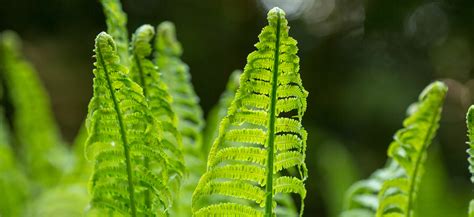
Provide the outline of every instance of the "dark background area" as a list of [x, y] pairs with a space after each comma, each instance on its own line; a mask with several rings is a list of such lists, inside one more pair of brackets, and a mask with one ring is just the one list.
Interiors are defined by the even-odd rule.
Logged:
[[[462, 208], [467, 211], [467, 198], [471, 189], [467, 167], [465, 113], [474, 98], [473, 68], [474, 64], [474, 0], [431, 1], [409, 0], [211, 0], [204, 1], [185, 0], [123, 0], [123, 6], [128, 15], [130, 33], [144, 23], [155, 25], [165, 20], [170, 20], [176, 24], [178, 37], [184, 48], [183, 60], [190, 65], [193, 83], [203, 108], [207, 112], [217, 101], [231, 72], [235, 69], [242, 69], [262, 27], [266, 24], [266, 10], [277, 4], [288, 12], [290, 33], [299, 43], [303, 83], [309, 92], [308, 109], [304, 119], [304, 124], [310, 133], [307, 161], [311, 177], [308, 181], [307, 216], [328, 216], [328, 200], [325, 195], [330, 188], [328, 170], [320, 169], [321, 159], [332, 152], [319, 151], [320, 147], [337, 141], [348, 151], [358, 172], [357, 178], [365, 178], [374, 170], [384, 165], [386, 158], [386, 150], [396, 130], [400, 128], [408, 106], [417, 99], [419, 92], [433, 80], [444, 80], [450, 89], [443, 113], [440, 130], [432, 150], [436, 150], [444, 166], [448, 178], [445, 184], [446, 190], [458, 196]], [[87, 105], [92, 93], [92, 50], [95, 36], [106, 28], [101, 6], [97, 0], [0, 0], [0, 30], [10, 29], [18, 32], [24, 41], [24, 53], [35, 65], [50, 95], [56, 117], [66, 140], [71, 142], [87, 112]]]

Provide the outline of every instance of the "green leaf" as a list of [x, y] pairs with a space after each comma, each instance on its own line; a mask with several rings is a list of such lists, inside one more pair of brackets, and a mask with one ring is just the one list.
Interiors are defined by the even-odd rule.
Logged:
[[129, 55], [128, 48], [129, 40], [128, 42], [127, 20], [127, 16], [123, 10], [121, 5], [120, 0], [100, 0], [106, 19], [107, 28], [107, 32], [112, 36], [116, 44], [118, 54], [120, 58], [120, 62], [122, 65], [129, 66]]
[[15, 159], [15, 155], [10, 145], [9, 130], [4, 115], [4, 111], [1, 107], [0, 114], [0, 192], [2, 192], [2, 197], [0, 197], [0, 216], [18, 217], [23, 216], [23, 211], [25, 208], [25, 204], [29, 196], [29, 188], [26, 177], [24, 175], [21, 171]]
[[168, 90], [172, 97], [171, 107], [178, 117], [178, 121], [177, 128], [182, 136], [185, 165], [189, 172], [189, 175], [184, 180], [180, 191], [175, 200], [171, 214], [176, 217], [189, 217], [191, 214], [191, 202], [192, 194], [200, 177], [205, 169], [205, 158], [202, 149], [202, 132], [204, 123], [202, 111], [199, 105], [199, 99], [194, 91], [192, 84], [188, 66], [181, 61], [180, 57], [182, 53], [181, 46], [176, 38], [174, 25], [170, 22], [163, 22], [157, 28], [157, 32], [155, 40], [155, 62], [162, 74], [161, 78], [168, 88]]
[[[301, 202], [300, 215], [303, 215], [303, 201], [306, 195], [304, 181], [307, 177], [307, 171], [305, 163], [305, 156], [307, 134], [302, 126], [301, 121], [306, 108], [307, 91], [303, 88], [299, 72], [299, 59], [296, 54], [297, 50], [296, 41], [288, 35], [288, 27], [284, 12], [278, 8], [274, 8], [268, 14], [269, 25], [263, 29], [259, 37], [260, 41], [255, 45], [257, 49], [248, 56], [246, 65], [240, 81], [241, 85], [228, 111], [227, 115], [221, 123], [218, 136], [210, 150], [207, 172], [202, 176], [193, 196], [193, 216], [261, 216], [270, 217], [275, 215], [275, 210], [283, 205], [275, 199], [280, 195], [296, 194], [300, 196]], [[211, 202], [202, 203], [207, 200]]]
[[240, 70], [236, 70], [232, 72], [227, 83], [225, 91], [221, 95], [219, 101], [210, 111], [208, 115], [205, 128], [203, 132], [203, 153], [207, 154], [213, 142], [218, 136], [219, 124], [222, 120], [227, 114], [227, 111], [232, 101], [235, 96], [236, 92], [239, 87], [240, 77], [242, 72]]
[[174, 180], [170, 180], [173, 186], [174, 192], [178, 192], [180, 184], [184, 171], [184, 161], [182, 151], [182, 138], [176, 127], [177, 123], [177, 118], [171, 106], [172, 98], [168, 92], [168, 88], [161, 79], [157, 68], [149, 58], [152, 52], [152, 47], [150, 43], [154, 36], [154, 28], [149, 25], [143, 25], [134, 33], [132, 40], [132, 63], [130, 71], [131, 78], [142, 87], [144, 96], [147, 100], [151, 113], [156, 120], [161, 124], [163, 132], [163, 138], [162, 143], [165, 150], [170, 158], [172, 165], [170, 172], [170, 177]]
[[423, 173], [424, 163], [427, 154], [427, 150], [436, 134], [441, 116], [442, 108], [447, 91], [447, 87], [441, 82], [434, 82], [427, 87], [420, 95], [418, 103], [411, 108], [410, 116], [403, 123], [404, 128], [398, 131], [394, 136], [394, 140], [390, 145], [388, 151], [388, 156], [392, 159], [403, 169], [404, 173], [402, 177], [386, 180], [383, 185], [378, 195], [379, 203], [376, 214], [377, 217], [390, 216], [403, 216], [410, 217], [414, 215], [416, 196]]
[[[54, 185], [63, 172], [69, 166], [67, 153], [59, 135], [59, 131], [55, 123], [48, 96], [34, 68], [20, 54], [21, 45], [17, 35], [12, 32], [3, 32], [0, 37], [0, 61], [2, 78], [5, 85], [5, 98], [12, 107], [13, 114], [11, 115], [12, 129], [14, 136], [15, 148], [18, 148], [27, 176], [34, 182], [35, 187], [42, 187]], [[34, 191], [41, 190], [36, 188]]]
[[441, 82], [434, 82], [424, 89], [419, 98], [418, 102], [409, 107], [409, 116], [404, 120], [403, 124], [404, 128], [397, 131], [394, 137], [394, 141], [390, 144], [388, 152], [389, 159], [385, 167], [376, 171], [366, 180], [360, 181], [354, 184], [348, 191], [346, 200], [345, 211], [341, 214], [342, 217], [403, 216], [408, 217], [413, 216], [415, 199], [418, 188], [423, 172], [424, 163], [427, 153], [427, 149], [435, 135], [439, 125], [439, 121], [444, 100], [448, 88]]
[[90, 179], [91, 207], [88, 214], [94, 216], [103, 216], [107, 213], [119, 214], [132, 217], [143, 216], [160, 216], [165, 214], [170, 205], [171, 196], [167, 186], [169, 159], [163, 150], [161, 130], [150, 112], [141, 87], [130, 79], [125, 73], [127, 69], [120, 64], [115, 44], [111, 36], [105, 33], [101, 33], [96, 37], [95, 52], [96, 62], [94, 72], [94, 93], [89, 106], [89, 111], [86, 123], [89, 136], [86, 143], [86, 156], [94, 162], [94, 170]]
[[385, 181], [401, 177], [404, 175], [404, 170], [400, 168], [398, 164], [393, 161], [389, 161], [385, 167], [377, 170], [366, 180], [359, 181], [354, 184], [348, 189], [345, 200], [344, 211], [341, 215], [341, 217], [374, 217], [377, 209], [379, 205], [378, 195]]
[[[466, 151], [469, 155], [468, 161], [469, 163], [469, 169], [471, 176], [471, 182], [473, 182], [474, 184], [474, 104], [473, 106], [472, 104], [467, 113], [466, 120], [467, 127], [468, 131], [468, 136], [469, 142], [468, 140], [469, 149]], [[469, 207], [469, 217], [474, 217], [474, 200], [471, 200]]]

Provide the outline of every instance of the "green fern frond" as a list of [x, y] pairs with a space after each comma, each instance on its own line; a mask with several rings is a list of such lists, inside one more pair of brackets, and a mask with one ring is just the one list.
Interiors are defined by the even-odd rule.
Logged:
[[168, 87], [163, 82], [157, 68], [149, 58], [152, 52], [152, 47], [150, 43], [153, 39], [154, 35], [154, 28], [149, 25], [142, 25], [135, 33], [132, 38], [132, 62], [130, 72], [131, 79], [142, 86], [144, 96], [147, 100], [151, 114], [161, 123], [163, 136], [162, 143], [165, 150], [170, 158], [170, 163], [172, 163], [174, 169], [170, 170], [171, 185], [173, 185], [174, 193], [178, 191], [184, 171], [184, 162], [182, 151], [182, 141], [181, 136], [176, 127], [177, 122], [177, 118], [171, 106], [172, 99], [168, 91]]
[[95, 47], [94, 93], [90, 103], [88, 116], [86, 124], [89, 136], [86, 143], [86, 156], [94, 161], [94, 170], [90, 179], [90, 189], [91, 197], [89, 215], [103, 216], [107, 213], [121, 214], [127, 216], [159, 216], [164, 215], [171, 202], [170, 192], [167, 186], [168, 174], [168, 158], [164, 152], [161, 143], [161, 129], [149, 111], [148, 106], [141, 87], [130, 79], [125, 73], [126, 69], [120, 64], [115, 44], [111, 36], [105, 33], [101, 33], [97, 36]]
[[20, 54], [20, 41], [15, 33], [11, 32], [3, 32], [0, 37], [0, 61], [2, 78], [5, 85], [5, 94], [8, 102], [12, 107], [12, 130], [14, 134], [14, 141], [19, 149], [19, 153], [22, 159], [27, 176], [39, 187], [43, 186], [51, 186], [55, 184], [62, 173], [68, 165], [66, 149], [63, 145], [52, 113], [48, 96], [37, 75], [34, 69]]
[[174, 25], [170, 22], [163, 22], [157, 28], [157, 34], [155, 40], [155, 62], [162, 74], [163, 82], [168, 86], [168, 90], [173, 99], [171, 105], [178, 118], [177, 128], [182, 136], [183, 142], [183, 150], [185, 165], [189, 172], [189, 175], [184, 180], [179, 194], [174, 202], [172, 211], [172, 216], [181, 217], [187, 217], [191, 215], [191, 202], [192, 194], [200, 177], [205, 169], [205, 164], [204, 155], [201, 149], [202, 145], [202, 132], [204, 123], [202, 111], [199, 105], [199, 99], [194, 91], [191, 81], [188, 66], [181, 61], [180, 57], [182, 53], [181, 45], [176, 38]]
[[223, 118], [227, 115], [227, 111], [234, 97], [236, 92], [239, 87], [240, 78], [241, 74], [241, 70], [235, 70], [231, 74], [227, 83], [225, 91], [221, 95], [219, 101], [211, 110], [208, 115], [205, 128], [203, 132], [203, 149], [202, 147], [204, 153], [208, 153], [213, 141], [217, 138], [218, 134], [219, 124]]
[[199, 150], [201, 143], [201, 132], [204, 126], [203, 113], [199, 105], [199, 99], [197, 96], [191, 83], [191, 76], [189, 72], [189, 67], [181, 61], [182, 49], [180, 44], [176, 39], [174, 23], [169, 22], [162, 22], [157, 28], [157, 33], [155, 41], [155, 61], [161, 72], [163, 80], [169, 88], [169, 91], [173, 98], [172, 108], [174, 108], [179, 120], [178, 124], [178, 128], [183, 137], [184, 149]]
[[389, 161], [385, 167], [374, 172], [369, 178], [365, 180], [359, 181], [354, 184], [348, 189], [345, 201], [346, 202], [344, 210], [345, 210], [341, 215], [341, 217], [374, 217], [377, 209], [379, 205], [378, 195], [385, 181], [402, 177], [404, 173], [403, 169], [394, 161]]
[[[469, 169], [471, 176], [471, 182], [473, 182], [474, 184], [474, 105], [472, 105], [469, 109], [467, 113], [466, 120], [468, 132], [468, 137], [469, 141], [468, 142], [469, 148], [467, 151], [469, 155], [468, 161], [469, 163]], [[469, 207], [469, 217], [474, 217], [474, 200], [471, 200]]]
[[25, 216], [34, 217], [84, 217], [84, 210], [87, 204], [87, 191], [84, 185], [80, 184], [78, 185], [62, 185], [49, 189], [43, 193], [30, 205], [28, 214]]
[[0, 216], [18, 217], [23, 216], [23, 211], [25, 208], [25, 203], [29, 195], [29, 190], [27, 180], [21, 171], [15, 159], [15, 155], [9, 144], [10, 144], [9, 133], [8, 127], [4, 116], [3, 107], [0, 113], [0, 191], [2, 195], [0, 199]]
[[129, 42], [128, 38], [127, 21], [127, 17], [126, 13], [122, 10], [122, 6], [119, 0], [100, 0], [106, 19], [107, 28], [107, 32], [112, 36], [116, 44], [117, 52], [120, 57], [120, 63], [128, 67], [129, 63], [129, 55], [128, 46]]
[[392, 159], [403, 169], [404, 173], [403, 177], [386, 180], [383, 185], [378, 195], [379, 203], [376, 214], [377, 217], [393, 217], [397, 216], [404, 217], [410, 217], [414, 215], [414, 211], [415, 199], [423, 172], [424, 163], [427, 153], [427, 149], [435, 135], [439, 125], [443, 103], [448, 88], [441, 82], [434, 82], [427, 87], [421, 94], [418, 102], [412, 109], [411, 115], [403, 122], [404, 129], [398, 130], [394, 137], [394, 141], [390, 145], [388, 151], [388, 156]]
[[[221, 123], [218, 136], [210, 150], [207, 171], [201, 178], [193, 196], [193, 216], [261, 216], [270, 217], [275, 215], [275, 210], [282, 205], [277, 202], [276, 198], [280, 195], [296, 194], [300, 196], [301, 202], [300, 215], [303, 215], [304, 199], [307, 193], [303, 182], [307, 177], [307, 171], [305, 163], [305, 156], [307, 134], [302, 126], [301, 121], [306, 108], [307, 91], [303, 88], [299, 72], [299, 59], [297, 55], [297, 42], [288, 35], [288, 27], [284, 12], [278, 8], [274, 8], [268, 14], [269, 25], [263, 29], [259, 37], [260, 41], [256, 45], [257, 51], [252, 52], [247, 59], [247, 64], [241, 77], [240, 87], [228, 111], [227, 115]], [[211, 202], [203, 204], [207, 199]]]

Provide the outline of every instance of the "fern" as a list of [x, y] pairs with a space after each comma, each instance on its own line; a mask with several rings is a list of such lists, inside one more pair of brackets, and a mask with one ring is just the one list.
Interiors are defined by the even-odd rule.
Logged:
[[199, 99], [196, 94], [190, 81], [191, 79], [188, 66], [181, 61], [180, 57], [182, 53], [182, 49], [180, 44], [176, 38], [174, 25], [170, 22], [162, 22], [157, 29], [157, 35], [155, 41], [155, 61], [162, 74], [163, 81], [166, 83], [173, 98], [172, 108], [173, 106], [179, 119], [178, 128], [183, 137], [183, 144], [185, 145], [185, 149], [199, 149], [201, 142], [201, 132], [204, 125], [203, 117], [201, 108], [199, 106]]
[[[49, 98], [36, 73], [32, 66], [25, 60], [21, 56], [19, 51], [21, 45], [17, 35], [12, 32], [4, 32], [1, 36], [0, 50], [1, 52], [0, 57], [2, 78], [5, 86], [7, 102], [12, 106], [12, 131], [14, 132], [15, 146], [20, 147], [19, 152], [21, 156], [27, 176], [34, 181], [36, 187], [52, 186], [57, 182], [58, 178], [68, 165], [66, 151], [62, 144], [58, 129], [55, 124], [54, 119], [49, 103]], [[41, 189], [33, 189], [36, 193]]]
[[[468, 160], [469, 164], [469, 170], [471, 174], [471, 182], [473, 182], [474, 184], [474, 105], [472, 105], [469, 109], [466, 118], [468, 132], [468, 136], [469, 142], [468, 141], [469, 147], [468, 151], [469, 156]], [[471, 200], [469, 207], [469, 217], [474, 217], [474, 200]]]
[[15, 159], [15, 155], [9, 144], [10, 144], [9, 131], [4, 115], [3, 108], [0, 113], [0, 192], [2, 192], [2, 196], [0, 199], [0, 216], [6, 216], [13, 217], [22, 216], [25, 204], [29, 195], [29, 190], [26, 177], [20, 171]]
[[126, 28], [127, 22], [127, 16], [123, 10], [121, 5], [120, 0], [100, 0], [106, 19], [107, 28], [107, 32], [112, 36], [116, 44], [117, 50], [118, 56], [119, 54], [121, 64], [127, 66], [129, 65], [129, 60], [128, 43], [129, 45], [127, 26]]
[[348, 189], [345, 201], [346, 201], [345, 207], [341, 217], [374, 217], [379, 204], [378, 195], [385, 181], [402, 177], [404, 173], [403, 169], [394, 161], [389, 161], [385, 167], [374, 172], [367, 180], [363, 180], [355, 183]]
[[170, 171], [170, 175], [174, 180], [170, 181], [174, 184], [173, 191], [177, 193], [184, 170], [183, 158], [181, 150], [182, 146], [181, 136], [176, 128], [177, 118], [170, 104], [172, 99], [167, 90], [167, 86], [163, 82], [157, 69], [151, 60], [147, 59], [151, 55], [152, 49], [150, 42], [154, 36], [154, 30], [152, 26], [148, 25], [144, 25], [138, 28], [132, 39], [132, 63], [130, 73], [131, 78], [143, 88], [143, 93], [148, 103], [152, 115], [161, 123], [163, 132], [163, 138], [162, 143], [170, 158], [170, 162], [174, 171]]
[[418, 185], [422, 177], [424, 161], [426, 157], [428, 148], [438, 129], [441, 112], [445, 96], [448, 88], [441, 82], [435, 82], [430, 85], [421, 93], [418, 104], [415, 104], [411, 115], [405, 120], [403, 124], [405, 128], [400, 130], [395, 134], [394, 141], [389, 145], [388, 155], [404, 169], [405, 176], [400, 178], [392, 179], [385, 181], [379, 193], [379, 206], [376, 213], [376, 217], [389, 216], [401, 216], [412, 217], [413, 213], [416, 194], [418, 190]]
[[419, 98], [418, 102], [409, 108], [409, 115], [403, 123], [404, 128], [398, 131], [394, 136], [394, 140], [390, 145], [388, 151], [389, 161], [386, 167], [377, 171], [367, 180], [356, 183], [349, 189], [346, 210], [341, 216], [348, 217], [363, 217], [367, 216], [388, 217], [402, 216], [407, 217], [413, 216], [415, 199], [416, 194], [418, 190], [418, 185], [422, 177], [424, 161], [427, 154], [427, 149], [436, 133], [447, 88], [442, 82], [434, 82], [424, 89]]
[[220, 97], [218, 104], [213, 107], [209, 113], [207, 119], [205, 128], [203, 132], [203, 149], [202, 147], [204, 153], [208, 153], [213, 141], [218, 135], [219, 124], [223, 118], [227, 115], [227, 110], [231, 103], [239, 86], [239, 82], [241, 71], [239, 70], [234, 70], [231, 75], [226, 86], [226, 90], [224, 91]]
[[178, 118], [178, 122], [177, 127], [182, 136], [185, 165], [189, 172], [189, 174], [183, 182], [181, 190], [177, 196], [172, 211], [172, 216], [180, 216], [187, 217], [191, 215], [191, 202], [192, 194], [200, 177], [205, 169], [204, 155], [202, 149], [202, 139], [201, 135], [204, 123], [202, 115], [202, 111], [199, 105], [199, 99], [196, 95], [192, 86], [188, 66], [179, 59], [182, 53], [181, 46], [176, 38], [174, 25], [170, 22], [163, 22], [158, 26], [155, 41], [155, 62], [162, 73], [163, 82], [168, 86], [168, 90], [173, 99], [171, 105]]
[[[302, 117], [306, 109], [307, 92], [303, 88], [299, 74], [299, 59], [296, 55], [297, 51], [296, 40], [288, 36], [288, 27], [284, 12], [278, 8], [274, 8], [268, 14], [269, 25], [265, 27], [259, 37], [260, 41], [256, 45], [257, 51], [252, 52], [247, 59], [247, 64], [241, 77], [241, 86], [220, 126], [219, 135], [212, 146], [209, 154], [207, 171], [201, 178], [193, 196], [193, 212], [195, 216], [261, 216], [270, 217], [275, 215], [275, 210], [281, 206], [275, 199], [280, 195], [287, 195], [293, 192], [301, 197], [300, 215], [303, 215], [303, 201], [306, 195], [305, 187], [303, 183], [307, 176], [307, 171], [305, 163], [305, 154], [307, 134], [301, 124]], [[203, 204], [208, 198], [211, 202]], [[298, 174], [293, 174], [296, 168]]]
[[161, 139], [161, 130], [150, 113], [141, 87], [130, 79], [125, 73], [127, 69], [120, 65], [115, 44], [111, 36], [105, 33], [97, 35], [95, 46], [96, 60], [94, 74], [94, 94], [89, 105], [89, 111], [86, 124], [89, 136], [86, 143], [86, 155], [95, 162], [93, 172], [90, 180], [91, 206], [88, 215], [103, 216], [107, 213], [120, 214], [133, 217], [142, 216], [153, 216], [164, 215], [171, 202], [170, 193], [167, 187], [168, 173], [167, 174], [168, 158], [162, 150]]

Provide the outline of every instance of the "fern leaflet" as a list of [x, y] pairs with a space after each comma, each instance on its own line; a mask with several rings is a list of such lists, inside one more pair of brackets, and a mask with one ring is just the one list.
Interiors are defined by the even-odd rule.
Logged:
[[[296, 41], [288, 35], [288, 27], [284, 12], [278, 8], [273, 8], [268, 14], [269, 25], [263, 29], [259, 37], [260, 41], [254, 46], [258, 49], [249, 55], [241, 79], [240, 86], [226, 116], [221, 123], [218, 136], [210, 150], [207, 171], [201, 178], [193, 196], [193, 208], [194, 216], [261, 216], [270, 217], [275, 215], [275, 210], [282, 205], [275, 199], [281, 195], [296, 194], [301, 197], [300, 215], [303, 215], [303, 201], [306, 195], [304, 181], [307, 177], [307, 171], [305, 163], [305, 155], [307, 134], [302, 126], [301, 121], [306, 108], [307, 91], [303, 88], [299, 72], [299, 59], [296, 54], [297, 50]], [[201, 202], [211, 200], [206, 205]]]
[[208, 153], [213, 141], [218, 135], [219, 124], [223, 118], [227, 115], [227, 111], [233, 99], [238, 88], [241, 74], [241, 70], [234, 70], [230, 76], [226, 86], [226, 90], [221, 94], [219, 101], [211, 110], [208, 115], [205, 128], [203, 132], [203, 149], [202, 147], [204, 153]]

